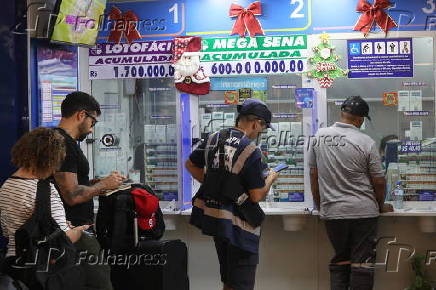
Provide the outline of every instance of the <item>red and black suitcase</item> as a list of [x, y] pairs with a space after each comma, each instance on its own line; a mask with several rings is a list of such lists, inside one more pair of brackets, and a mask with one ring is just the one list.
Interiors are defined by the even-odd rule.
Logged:
[[99, 198], [99, 210], [97, 216], [97, 237], [103, 249], [104, 262], [111, 266], [111, 278], [114, 290], [189, 290], [188, 267], [188, 257], [186, 244], [180, 240], [159, 240], [163, 235], [165, 228], [162, 212], [159, 207], [156, 213], [156, 226], [150, 230], [141, 230], [138, 226], [138, 218], [135, 208], [134, 200], [130, 191], [135, 188], [142, 188], [153, 194], [152, 190], [148, 185], [134, 184], [131, 189], [118, 191], [109, 196]]

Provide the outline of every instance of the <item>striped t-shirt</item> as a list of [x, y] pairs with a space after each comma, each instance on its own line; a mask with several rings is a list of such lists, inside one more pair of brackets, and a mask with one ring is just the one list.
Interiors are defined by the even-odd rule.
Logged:
[[[7, 256], [15, 255], [15, 240], [14, 236], [16, 231], [30, 218], [34, 210], [37, 188], [38, 179], [28, 179], [16, 177], [13, 176], [6, 180], [0, 189], [0, 221], [4, 236], [9, 239]], [[68, 229], [63, 204], [57, 191], [53, 184], [50, 184], [51, 188], [51, 209], [52, 217], [65, 232]]]

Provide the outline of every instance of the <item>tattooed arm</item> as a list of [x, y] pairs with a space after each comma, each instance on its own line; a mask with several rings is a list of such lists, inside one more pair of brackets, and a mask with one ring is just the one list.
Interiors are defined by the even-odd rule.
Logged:
[[114, 172], [110, 175], [91, 186], [79, 185], [76, 173], [66, 172], [58, 172], [54, 174], [55, 180], [59, 188], [60, 194], [62, 195], [63, 199], [69, 206], [73, 206], [88, 201], [94, 197], [100, 194], [105, 190], [115, 189], [121, 185], [123, 178], [118, 172]]

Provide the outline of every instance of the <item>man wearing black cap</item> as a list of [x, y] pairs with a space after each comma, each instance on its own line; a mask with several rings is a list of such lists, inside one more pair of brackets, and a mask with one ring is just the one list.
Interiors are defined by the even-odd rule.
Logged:
[[[203, 184], [193, 199], [193, 205], [190, 223], [200, 229], [204, 234], [213, 236], [220, 265], [221, 280], [224, 284], [224, 290], [254, 290], [256, 268], [258, 263], [259, 253], [260, 225], [263, 213], [258, 204], [267, 194], [273, 182], [277, 177], [277, 172], [269, 171], [266, 179], [261, 161], [261, 152], [255, 145], [253, 141], [266, 129], [271, 127], [271, 113], [264, 103], [255, 99], [248, 99], [242, 105], [238, 106], [238, 115], [235, 128], [225, 129], [213, 134], [192, 153], [186, 163], [186, 167], [195, 179]], [[249, 217], [247, 208], [254, 209], [255, 218]]]
[[[329, 267], [330, 271], [331, 290], [357, 289], [362, 290], [372, 289], [374, 277], [375, 248], [377, 229], [377, 219], [380, 213], [387, 211], [392, 211], [392, 206], [384, 204], [386, 184], [378, 150], [375, 141], [359, 130], [363, 123], [365, 117], [369, 119], [369, 106], [360, 96], [348, 97], [341, 107], [341, 121], [336, 123], [331, 127], [319, 129], [309, 149], [309, 162], [312, 193], [315, 205], [320, 212], [320, 217], [325, 220], [327, 233], [335, 251], [335, 255], [332, 259]], [[335, 139], [341, 142], [330, 142]]]

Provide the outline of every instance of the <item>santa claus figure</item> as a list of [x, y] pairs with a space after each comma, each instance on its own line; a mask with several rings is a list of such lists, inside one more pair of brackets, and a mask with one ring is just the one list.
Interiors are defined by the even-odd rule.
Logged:
[[200, 37], [181, 36], [174, 39], [173, 60], [173, 65], [175, 69], [174, 80], [175, 78], [175, 85], [178, 90], [191, 94], [198, 95], [204, 95], [209, 93], [210, 85], [210, 79], [204, 74], [203, 70], [200, 66], [200, 61], [201, 39]]

